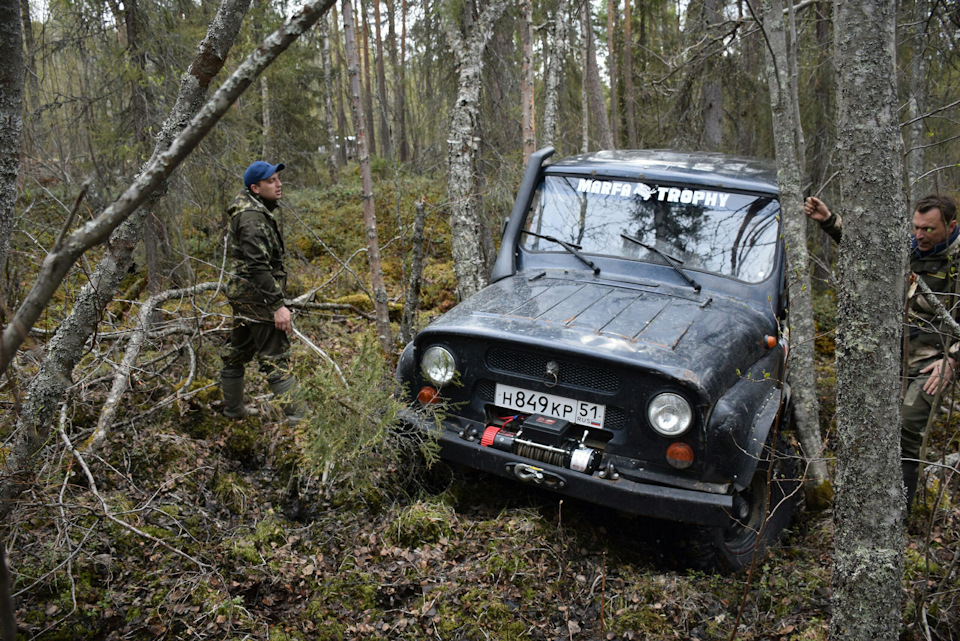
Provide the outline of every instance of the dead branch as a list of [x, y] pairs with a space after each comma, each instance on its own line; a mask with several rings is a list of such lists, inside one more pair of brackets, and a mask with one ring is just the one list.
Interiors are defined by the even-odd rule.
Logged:
[[120, 398], [128, 387], [129, 377], [147, 334], [151, 319], [155, 309], [165, 301], [186, 296], [192, 296], [204, 291], [215, 290], [218, 286], [218, 282], [208, 282], [184, 289], [167, 290], [149, 298], [140, 310], [135, 330], [132, 334], [123, 359], [114, 377], [114, 384], [101, 412], [96, 430], [84, 447], [85, 452], [98, 449], [106, 438], [108, 430], [113, 421]]
[[66, 418], [66, 407], [64, 404], [61, 409], [61, 423], [59, 431], [61, 438], [66, 448], [73, 456], [82, 469], [87, 479], [91, 493], [96, 497], [101, 506], [105, 518], [123, 528], [141, 537], [149, 540], [184, 558], [202, 569], [210, 569], [209, 565], [172, 546], [166, 542], [153, 536], [114, 516], [110, 511], [105, 501], [98, 491], [95, 480], [83, 457], [73, 446], [63, 427]]
[[935, 312], [935, 319], [945, 323], [951, 330], [955, 337], [960, 338], [960, 324], [954, 319], [940, 300], [924, 281], [914, 275], [912, 278], [914, 278], [918, 289], [924, 296], [924, 298], [933, 308]]
[[287, 302], [287, 306], [292, 309], [313, 310], [322, 310], [349, 311], [367, 320], [374, 320], [373, 315], [349, 304], [335, 303], [319, 303], [299, 302], [301, 297]]
[[333, 360], [333, 359], [311, 341], [292, 324], [291, 323], [291, 328], [295, 335], [303, 341], [308, 346], [333, 366], [345, 386], [348, 386], [347, 382], [340, 368]]

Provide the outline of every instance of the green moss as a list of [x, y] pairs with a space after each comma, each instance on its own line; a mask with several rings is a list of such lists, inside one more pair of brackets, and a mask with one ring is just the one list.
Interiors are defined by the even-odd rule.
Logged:
[[229, 421], [229, 431], [225, 440], [226, 453], [232, 459], [247, 464], [251, 464], [258, 460], [263, 450], [261, 442], [265, 434], [259, 417], [252, 417], [247, 419]]
[[434, 620], [439, 637], [466, 640], [495, 638], [504, 641], [520, 640], [527, 639], [526, 624], [502, 599], [497, 593], [479, 589], [472, 589], [459, 596], [459, 604], [443, 598], [438, 599], [438, 615]]
[[230, 510], [236, 514], [243, 514], [246, 510], [246, 505], [247, 497], [250, 493], [250, 488], [244, 479], [239, 475], [232, 473], [222, 473], [218, 472], [213, 476], [212, 489], [214, 496]]
[[402, 510], [392, 524], [387, 533], [387, 538], [395, 545], [402, 547], [419, 547], [425, 544], [435, 544], [443, 538], [450, 538], [452, 531], [451, 524], [457, 520], [456, 513], [446, 504], [434, 502], [418, 501]]

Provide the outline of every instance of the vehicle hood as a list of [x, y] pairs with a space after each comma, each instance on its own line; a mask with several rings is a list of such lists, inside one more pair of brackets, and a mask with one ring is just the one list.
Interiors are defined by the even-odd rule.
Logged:
[[491, 285], [437, 319], [418, 336], [418, 344], [442, 333], [515, 343], [522, 346], [567, 351], [588, 359], [614, 361], [625, 367], [640, 368], [673, 378], [682, 385], [695, 389], [704, 403], [712, 403], [736, 381], [745, 376], [754, 362], [771, 350], [764, 345], [766, 335], [778, 335], [773, 313], [765, 314], [743, 302], [703, 291], [699, 294], [657, 285], [631, 285], [587, 277], [579, 279], [559, 270], [554, 274], [548, 271], [522, 272]]

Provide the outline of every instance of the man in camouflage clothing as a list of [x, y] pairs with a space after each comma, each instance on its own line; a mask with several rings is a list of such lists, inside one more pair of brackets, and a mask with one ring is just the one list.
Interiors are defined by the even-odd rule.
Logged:
[[241, 418], [258, 414], [257, 410], [243, 405], [245, 367], [255, 356], [275, 396], [281, 400], [281, 405], [290, 422], [297, 422], [301, 416], [301, 407], [294, 397], [297, 382], [289, 370], [291, 314], [284, 301], [286, 274], [284, 266], [284, 243], [274, 212], [280, 205], [282, 184], [279, 175], [285, 164], [272, 165], [263, 161], [256, 161], [247, 168], [244, 175], [245, 189], [234, 198], [229, 207], [228, 252], [233, 266], [226, 292], [234, 314], [233, 326], [229, 340], [222, 354], [221, 388], [224, 401], [224, 414], [231, 418]]
[[[925, 433], [934, 416], [933, 409], [936, 400], [955, 378], [960, 356], [960, 342], [945, 322], [936, 319], [937, 312], [919, 290], [916, 280], [911, 278], [907, 292], [907, 311], [903, 357], [906, 387], [902, 404], [901, 455], [908, 511], [918, 485], [920, 453]], [[956, 318], [960, 307], [957, 272], [960, 253], [960, 229], [957, 224], [955, 198], [943, 195], [928, 195], [917, 201], [912, 222], [914, 234], [911, 240], [910, 270], [936, 294], [947, 310]], [[842, 222], [839, 216], [832, 214], [821, 200], [811, 197], [804, 204], [805, 215], [819, 222], [822, 229], [839, 243], [842, 235]]]

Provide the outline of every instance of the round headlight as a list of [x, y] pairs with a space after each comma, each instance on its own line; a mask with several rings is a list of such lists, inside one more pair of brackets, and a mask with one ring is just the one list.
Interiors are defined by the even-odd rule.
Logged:
[[648, 409], [648, 418], [651, 425], [657, 432], [665, 436], [672, 437], [678, 436], [685, 432], [693, 423], [693, 412], [691, 406], [682, 396], [672, 393], [662, 393], [654, 398], [650, 403]]
[[441, 386], [447, 384], [454, 378], [456, 371], [456, 362], [452, 353], [444, 348], [436, 345], [430, 347], [425, 351], [421, 360], [421, 366], [424, 376], [432, 383], [437, 386]]

